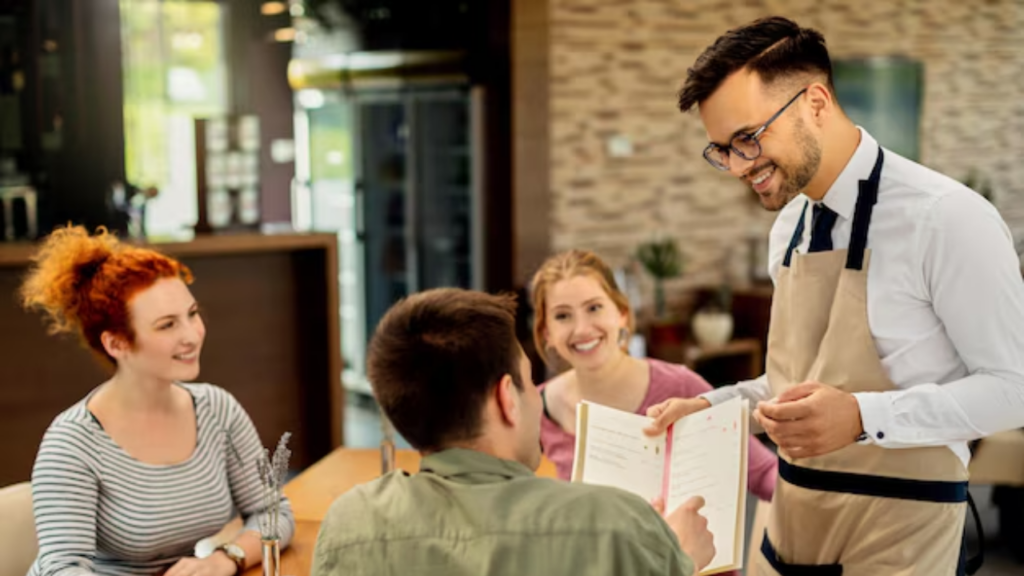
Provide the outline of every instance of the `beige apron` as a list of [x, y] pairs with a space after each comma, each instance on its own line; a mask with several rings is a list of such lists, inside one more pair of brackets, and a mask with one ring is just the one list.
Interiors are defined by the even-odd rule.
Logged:
[[[872, 445], [854, 444], [824, 456], [794, 460], [780, 450], [780, 476], [773, 501], [766, 535], [754, 574], [787, 576], [818, 575], [872, 576], [951, 576], [958, 574], [964, 530], [967, 472], [958, 457], [948, 448], [885, 449]], [[866, 296], [869, 253], [865, 247], [882, 164], [881, 149], [871, 178], [861, 182], [849, 249], [816, 252], [802, 255], [792, 253], [804, 234], [802, 216], [777, 279], [772, 305], [766, 373], [775, 396], [790, 387], [808, 381], [818, 381], [851, 393], [895, 390], [882, 365], [868, 326]], [[867, 434], [885, 433], [868, 429]]]

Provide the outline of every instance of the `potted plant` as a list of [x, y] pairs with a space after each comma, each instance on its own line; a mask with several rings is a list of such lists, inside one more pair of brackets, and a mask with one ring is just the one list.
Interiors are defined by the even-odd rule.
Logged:
[[715, 290], [708, 303], [697, 311], [692, 320], [692, 327], [693, 335], [699, 345], [703, 347], [712, 347], [724, 345], [732, 338], [734, 323], [731, 311], [731, 304], [732, 298], [731, 289], [726, 283]]
[[[966, 186], [976, 192], [992, 204], [996, 206], [994, 191], [990, 180], [976, 168], [972, 168], [962, 182]], [[1015, 250], [1021, 262], [1021, 266], [1022, 274], [1024, 274], [1024, 239], [1018, 239], [1015, 243]]]
[[644, 268], [654, 279], [655, 305], [655, 320], [651, 328], [651, 347], [655, 348], [660, 345], [680, 342], [679, 323], [668, 314], [666, 301], [664, 284], [666, 280], [681, 276], [684, 267], [683, 258], [674, 239], [666, 238], [646, 242], [639, 245], [636, 254], [636, 258]]

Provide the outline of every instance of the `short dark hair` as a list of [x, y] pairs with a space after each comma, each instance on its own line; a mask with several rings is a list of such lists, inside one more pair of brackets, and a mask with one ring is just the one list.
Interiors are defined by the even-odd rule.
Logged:
[[519, 390], [524, 386], [519, 372], [522, 353], [515, 331], [515, 296], [495, 295], [454, 288], [441, 288], [418, 293], [400, 301], [387, 312], [376, 328], [368, 349], [368, 375], [378, 403], [397, 431], [415, 448], [422, 451], [434, 451], [446, 448], [454, 442], [471, 440], [480, 436], [483, 408], [488, 396], [504, 375], [509, 374]]
[[679, 93], [678, 104], [680, 110], [686, 112], [710, 97], [728, 76], [739, 70], [746, 68], [756, 73], [767, 86], [780, 78], [800, 74], [825, 75], [829, 89], [834, 93], [832, 65], [823, 35], [814, 29], [801, 27], [791, 20], [781, 17], [769, 17], [756, 20], [742, 27], [730, 30], [721, 36], [698, 57], [692, 67], [688, 69], [686, 81]]

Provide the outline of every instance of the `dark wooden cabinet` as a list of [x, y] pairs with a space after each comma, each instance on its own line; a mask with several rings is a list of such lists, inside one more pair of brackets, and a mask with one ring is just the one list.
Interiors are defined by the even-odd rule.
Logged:
[[[90, 225], [108, 224], [107, 195], [113, 183], [124, 180], [124, 152], [120, 37], [118, 0], [91, 0], [87, 2], [67, 0], [0, 1], [0, 30], [8, 30], [2, 50], [17, 52], [17, 72], [20, 88], [8, 106], [17, 106], [20, 119], [18, 145], [0, 150], [0, 157], [14, 158], [17, 172], [26, 176], [39, 193], [41, 230], [48, 230], [56, 223], [72, 220]], [[14, 66], [7, 64], [1, 73], [10, 79]]]
[[[763, 373], [769, 326], [773, 288], [769, 284], [733, 289], [731, 309], [734, 322], [732, 340], [725, 345], [710, 348], [698, 346], [692, 338], [688, 337], [689, 327], [683, 324], [677, 327], [679, 342], [659, 345], [649, 344], [648, 355], [667, 361], [687, 365], [715, 386], [719, 386], [757, 377]], [[692, 309], [697, 309], [711, 298], [711, 290], [699, 290], [693, 297]]]

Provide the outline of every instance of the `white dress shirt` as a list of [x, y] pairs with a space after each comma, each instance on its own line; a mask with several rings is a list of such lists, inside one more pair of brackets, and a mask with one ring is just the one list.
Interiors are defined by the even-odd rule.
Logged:
[[[869, 228], [867, 248], [871, 250], [867, 291], [868, 323], [883, 365], [898, 391], [856, 394], [864, 430], [872, 443], [888, 448], [946, 445], [967, 465], [970, 458], [967, 442], [996, 432], [1024, 426], [1024, 283], [1011, 235], [996, 209], [977, 193], [947, 177], [885, 149], [878, 199]], [[848, 248], [859, 180], [868, 178], [876, 159], [878, 143], [861, 128], [861, 141], [854, 155], [821, 202], [839, 214], [832, 235], [834, 249]], [[799, 196], [780, 211], [769, 238], [769, 271], [774, 283], [807, 197]], [[704, 395], [713, 404], [741, 394], [755, 403], [773, 397], [766, 375]], [[796, 251], [806, 253], [810, 240], [812, 210], [807, 210], [804, 236]]]

